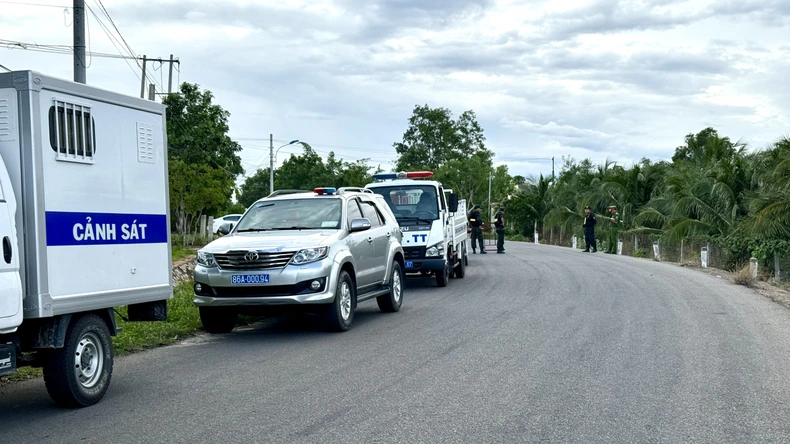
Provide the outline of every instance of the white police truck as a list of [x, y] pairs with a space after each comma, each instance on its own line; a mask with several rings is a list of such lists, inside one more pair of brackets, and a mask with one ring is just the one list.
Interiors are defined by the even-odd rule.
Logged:
[[127, 306], [129, 321], [166, 320], [168, 299], [172, 298], [172, 286], [165, 111], [163, 105], [27, 71], [0, 73], [0, 239], [3, 256], [0, 262], [0, 376], [11, 374], [20, 366], [43, 366], [46, 389], [58, 405], [78, 407], [96, 404], [104, 395], [112, 378], [113, 358], [112, 338], [117, 332], [113, 307]]
[[465, 277], [465, 269], [468, 264], [466, 201], [458, 199], [457, 195], [437, 181], [423, 180], [434, 176], [431, 171], [418, 171], [414, 172], [382, 173], [373, 176], [378, 182], [369, 184], [364, 187], [383, 197], [395, 215], [403, 235], [402, 243], [405, 256], [405, 272], [412, 276], [416, 274], [423, 276], [434, 275], [438, 286], [442, 287], [447, 286], [449, 278], [453, 275], [459, 278]]

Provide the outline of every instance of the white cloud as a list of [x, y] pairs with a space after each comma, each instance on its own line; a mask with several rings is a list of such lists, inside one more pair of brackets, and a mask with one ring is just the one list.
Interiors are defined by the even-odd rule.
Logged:
[[[213, 2], [184, 0], [143, 3], [129, 0], [102, 1], [133, 50], [151, 57], [178, 56], [182, 62], [180, 78], [213, 90], [218, 102], [231, 112], [231, 135], [241, 138], [303, 139], [324, 155], [333, 150], [349, 161], [369, 157], [384, 165], [396, 157], [391, 145], [400, 139], [414, 104], [449, 107], [457, 114], [473, 108], [486, 131], [489, 145], [514, 174], [550, 174], [552, 156], [558, 166], [563, 155], [629, 163], [645, 156], [668, 158], [686, 134], [713, 124], [723, 134], [761, 147], [787, 132], [790, 92], [787, 80], [790, 3], [771, 0], [627, 1], [610, 0], [538, 1], [494, 0], [220, 0]], [[70, 45], [72, 29], [68, 8], [1, 3], [0, 39], [47, 44]], [[140, 94], [139, 74], [122, 60], [93, 57], [88, 73], [88, 83], [132, 95]], [[32, 69], [71, 79], [70, 56], [0, 48], [0, 64], [16, 69]], [[243, 140], [245, 170], [268, 164], [268, 140]], [[89, 14], [91, 51], [117, 53], [117, 49], [93, 15]], [[159, 84], [166, 85], [166, 70], [154, 63], [148, 70]], [[37, 0], [33, 2], [68, 7], [69, 0]], [[103, 17], [95, 0], [86, 1], [93, 11]], [[283, 148], [279, 161], [299, 148]]]

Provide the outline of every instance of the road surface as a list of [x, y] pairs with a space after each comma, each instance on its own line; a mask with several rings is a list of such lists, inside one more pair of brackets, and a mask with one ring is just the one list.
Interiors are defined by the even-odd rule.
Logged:
[[410, 281], [402, 311], [396, 314], [380, 314], [374, 301], [361, 306], [351, 331], [340, 334], [323, 333], [309, 317], [278, 320], [223, 336], [201, 336], [182, 344], [117, 359], [111, 387], [101, 404], [80, 411], [54, 408], [40, 379], [0, 389], [0, 442], [73, 443], [177, 442], [366, 443], [490, 443], [547, 442], [604, 443], [757, 443], [790, 442], [790, 312], [747, 289], [703, 273], [651, 261], [600, 254], [586, 254], [564, 248], [508, 243], [506, 255], [471, 256], [466, 279], [452, 280], [446, 289], [436, 288], [432, 280]]

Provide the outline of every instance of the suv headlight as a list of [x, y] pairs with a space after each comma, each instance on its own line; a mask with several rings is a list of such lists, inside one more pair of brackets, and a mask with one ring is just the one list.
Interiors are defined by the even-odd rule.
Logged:
[[426, 251], [426, 257], [439, 257], [444, 255], [444, 246], [441, 242], [437, 244], [427, 248]]
[[215, 258], [213, 254], [202, 250], [197, 252], [197, 263], [202, 266], [210, 268], [216, 267], [217, 263]]
[[290, 263], [296, 265], [301, 265], [321, 260], [327, 256], [328, 252], [328, 247], [319, 247], [317, 248], [310, 248], [299, 250], [292, 258]]

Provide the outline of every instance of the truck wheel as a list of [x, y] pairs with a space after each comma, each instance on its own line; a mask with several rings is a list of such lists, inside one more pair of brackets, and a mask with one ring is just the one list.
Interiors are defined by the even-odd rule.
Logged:
[[353, 321], [354, 313], [354, 308], [355, 287], [353, 281], [350, 276], [346, 271], [341, 271], [333, 303], [329, 304], [325, 313], [325, 321], [326, 327], [329, 331], [340, 332], [348, 331]]
[[202, 324], [205, 330], [211, 334], [222, 334], [229, 333], [235, 328], [238, 316], [236, 312], [224, 307], [199, 307], [199, 311]]
[[68, 328], [63, 348], [56, 350], [45, 363], [43, 371], [47, 391], [56, 404], [66, 407], [85, 407], [99, 402], [109, 387], [113, 365], [113, 352], [110, 333], [106, 324], [98, 315], [88, 314], [75, 319]]
[[436, 277], [436, 282], [439, 287], [447, 287], [450, 276], [451, 268], [449, 260], [446, 260], [444, 270], [441, 272], [437, 272]]
[[463, 257], [462, 257], [458, 260], [455, 268], [454, 269], [454, 273], [456, 278], [464, 278], [465, 274], [466, 261], [466, 252], [462, 249], [461, 253]]
[[398, 262], [394, 260], [390, 284], [390, 290], [388, 294], [378, 297], [377, 300], [378, 305], [381, 311], [386, 312], [395, 312], [399, 311], [402, 304], [404, 284], [403, 286], [404, 279], [403, 272]]

